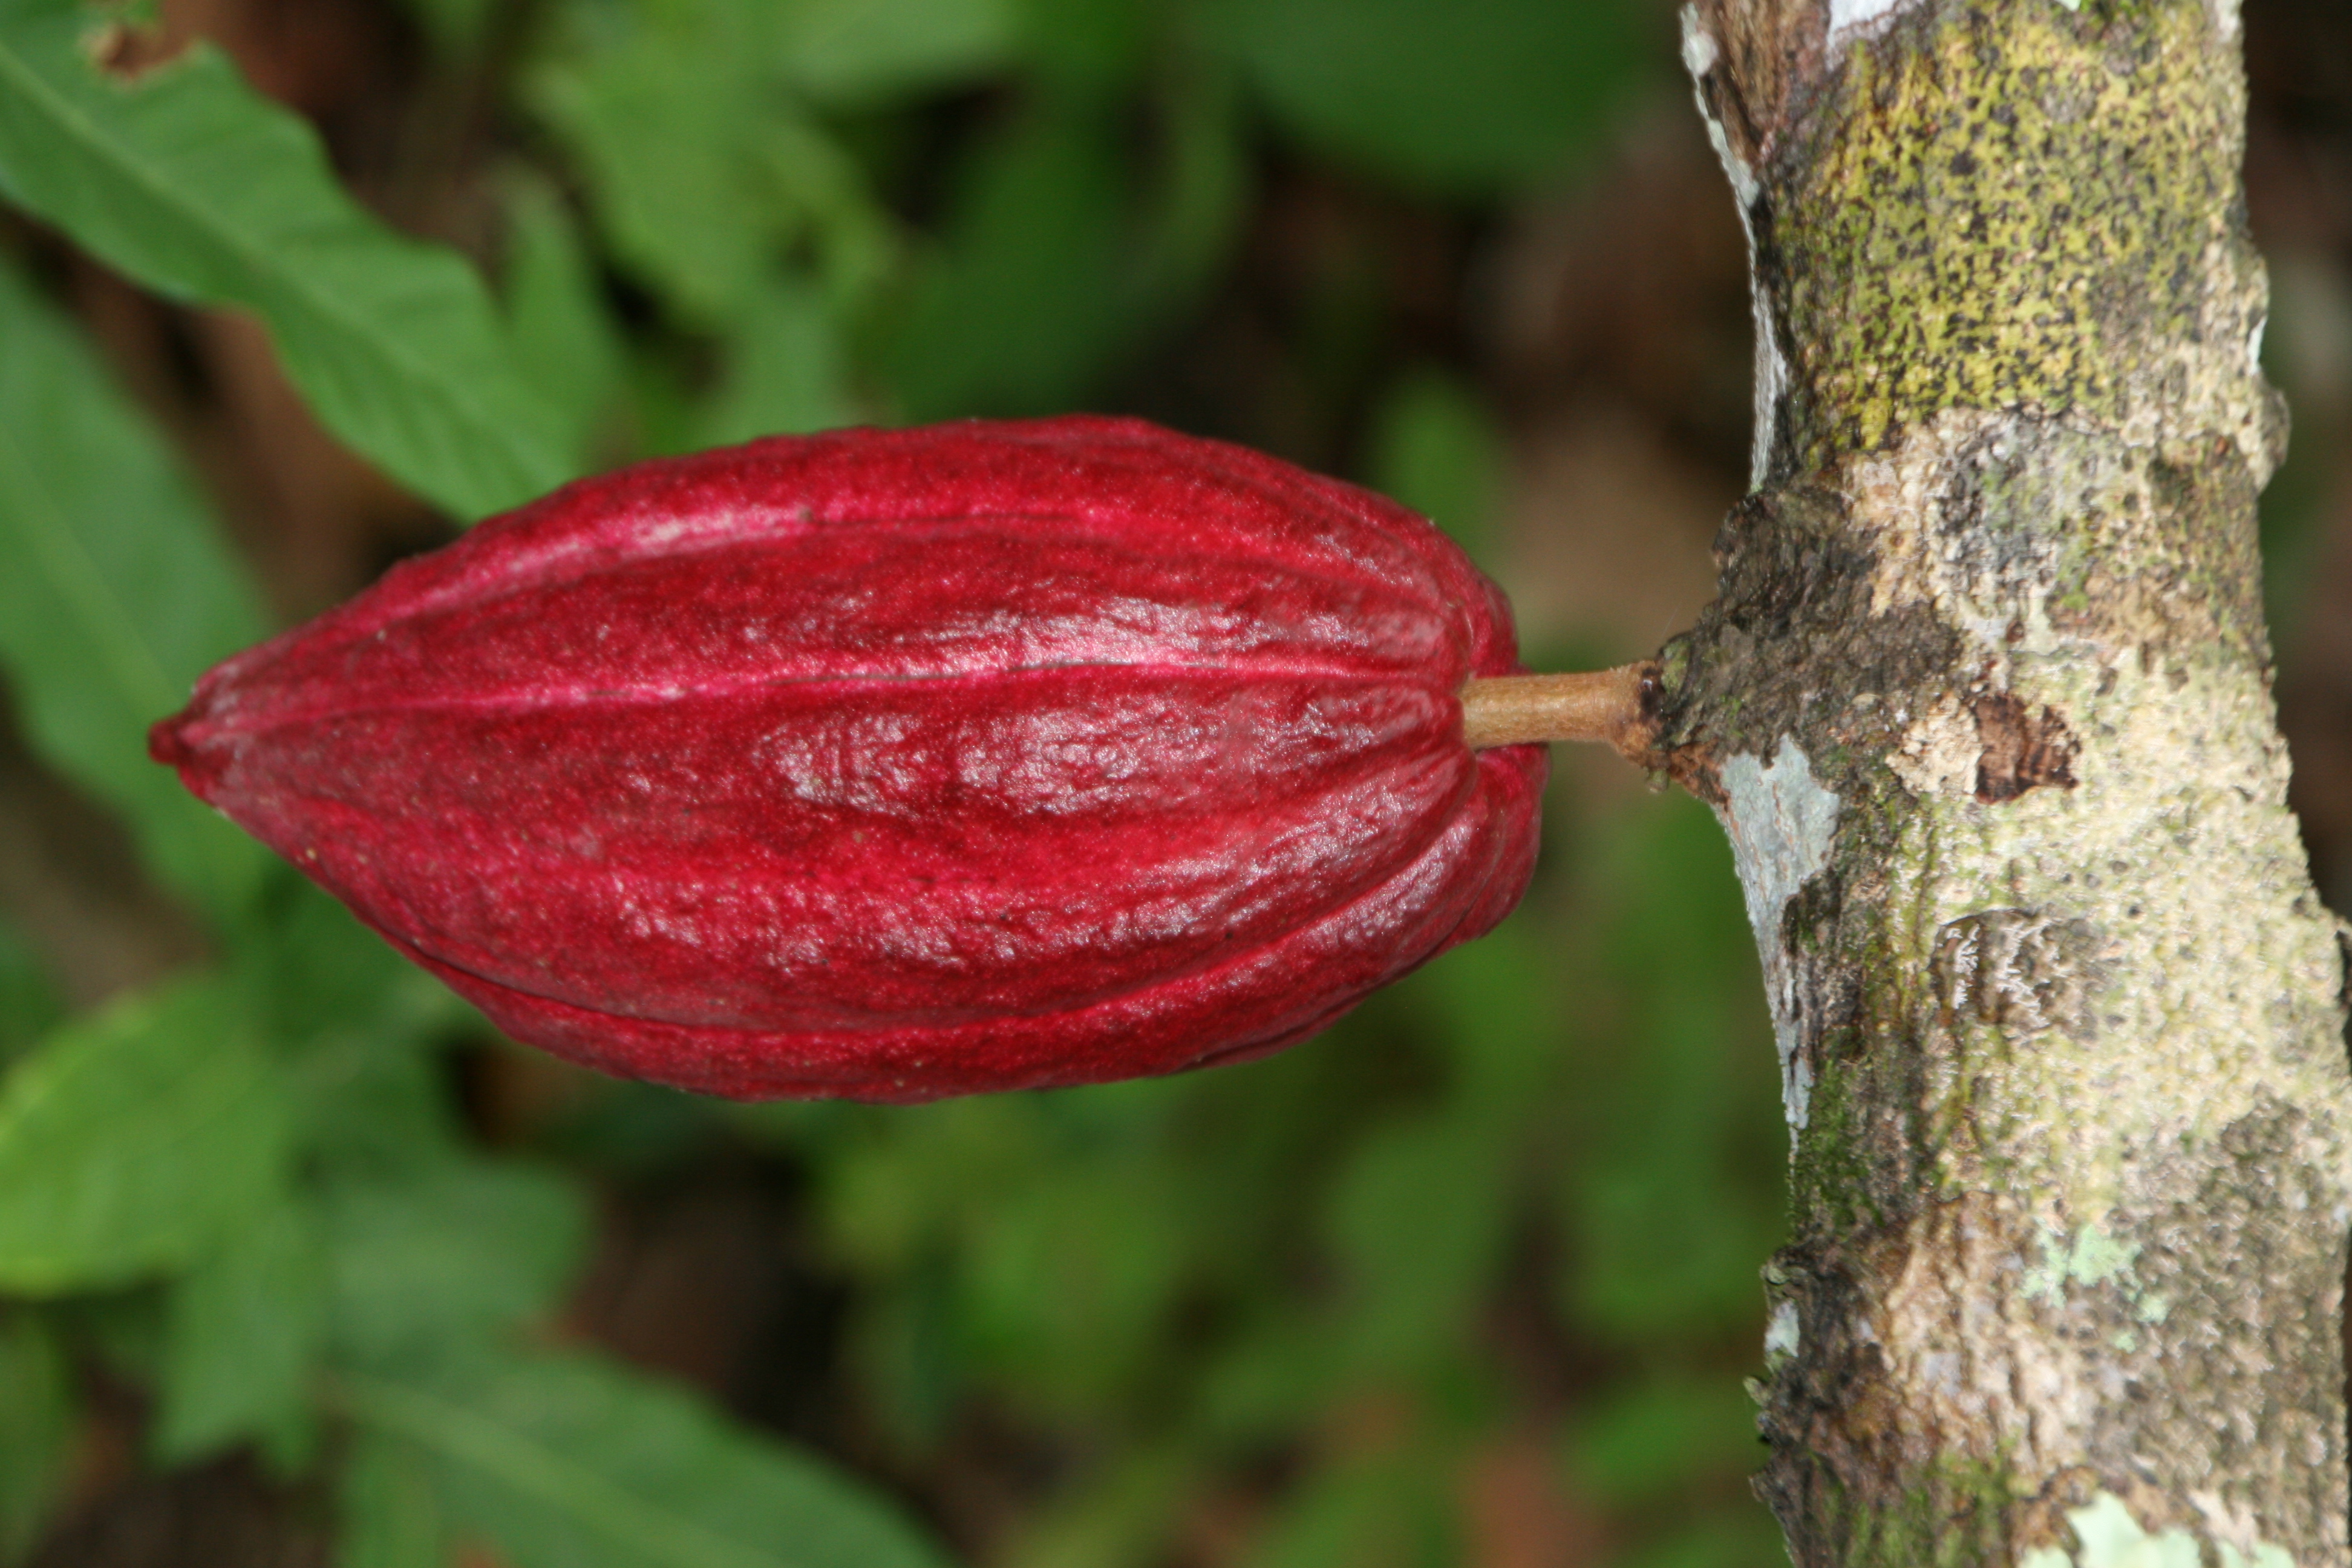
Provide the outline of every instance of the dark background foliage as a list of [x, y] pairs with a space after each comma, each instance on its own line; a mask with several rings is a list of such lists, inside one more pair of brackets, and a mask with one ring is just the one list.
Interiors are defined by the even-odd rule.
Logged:
[[[906, 1108], [721, 1105], [588, 1077], [502, 1042], [295, 878], [190, 808], [137, 745], [196, 668], [565, 474], [780, 429], [1084, 407], [1136, 413], [1362, 480], [1429, 510], [1511, 590], [1532, 664], [1576, 668], [1649, 652], [1707, 597], [1709, 537], [1746, 477], [1748, 342], [1741, 236], [1675, 65], [1672, 11], [1643, 0], [212, 0], [84, 11], [69, 0], [0, 0], [0, 1562], [40, 1564], [1003, 1564], [1009, 1568], [1743, 1568], [1784, 1558], [1744, 1479], [1759, 1457], [1742, 1379], [1760, 1363], [1759, 1267], [1780, 1237], [1783, 1142], [1751, 947], [1726, 851], [1704, 811], [1598, 756], [1560, 753], [1538, 885], [1515, 918], [1283, 1058], [1171, 1080]], [[2264, 503], [2281, 694], [2317, 870], [2343, 908], [2352, 864], [2352, 19], [2338, 0], [2248, 0], [2252, 218], [2273, 261], [2269, 361], [2296, 407], [2295, 451]], [[315, 127], [351, 208], [308, 163], [293, 115]]]

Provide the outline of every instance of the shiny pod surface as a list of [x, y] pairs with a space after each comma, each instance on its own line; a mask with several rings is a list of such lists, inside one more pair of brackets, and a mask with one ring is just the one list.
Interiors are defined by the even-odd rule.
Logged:
[[1467, 679], [1517, 668], [1502, 595], [1427, 521], [1390, 501], [1246, 450], [1124, 420], [1077, 417], [783, 437], [633, 468], [570, 486], [396, 569], [355, 600], [213, 669], [151, 743], [191, 789], [289, 859], [517, 1038], [606, 1071], [728, 1097], [831, 1096], [903, 1100], [1155, 1074], [1265, 1053], [1314, 1034], [1377, 986], [1501, 919], [1532, 870], [1544, 749], [1466, 747], [1457, 694]]

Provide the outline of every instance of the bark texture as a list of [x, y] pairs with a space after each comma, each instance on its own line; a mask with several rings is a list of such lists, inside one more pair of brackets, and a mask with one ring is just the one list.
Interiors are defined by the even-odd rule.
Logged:
[[2340, 1566], [2347, 1562], [2341, 1297], [2352, 1107], [2338, 925], [2315, 898], [2284, 795], [2288, 761], [2273, 722], [2255, 538], [2254, 498], [2284, 451], [2284, 413], [2255, 363], [2267, 297], [2240, 202], [2243, 98], [2235, 0], [1703, 0], [1685, 16], [1685, 54], [1750, 231], [1759, 336], [1756, 484], [1720, 534], [1721, 598], [1662, 658], [1657, 761], [1716, 806], [1734, 843], [1771, 994], [1794, 1147], [1794, 1242], [1769, 1268], [1765, 1495], [1802, 1564], [2021, 1563], [2031, 1568]]

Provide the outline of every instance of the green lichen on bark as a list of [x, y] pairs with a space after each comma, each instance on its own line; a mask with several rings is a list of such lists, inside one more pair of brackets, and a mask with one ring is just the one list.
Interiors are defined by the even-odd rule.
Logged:
[[2182, 258], [2207, 245], [2231, 247], [2236, 224], [2242, 95], [2201, 79], [2182, 92], [2168, 79], [2212, 74], [2211, 18], [2203, 5], [2021, 3], [1995, 9], [1918, 8], [1895, 25], [1910, 37], [1853, 51], [1840, 91], [1854, 113], [1812, 119], [1778, 162], [1790, 172], [1759, 243], [1806, 253], [1790, 271], [1786, 314], [1809, 325], [1781, 343], [1790, 369], [1784, 440], [1792, 468], [1815, 468], [1841, 453], [1877, 448], [1907, 426], [1944, 410], [2007, 407], [2064, 413], [2104, 425], [2121, 425], [2206, 328], [2203, 279]]
[[1723, 527], [1721, 598], [1662, 658], [1660, 762], [1722, 816], [1738, 851], [1773, 1005], [1791, 1124], [1795, 1243], [1774, 1262], [1765, 1478], [1801, 1563], [2002, 1563], [2071, 1550], [2070, 1521], [2105, 1498], [2148, 1539], [2202, 1542], [2214, 1558], [2284, 1551], [2306, 1568], [2347, 1562], [2338, 1301], [2352, 1180], [2352, 1099], [2335, 924], [2309, 890], [2269, 700], [2252, 501], [2279, 457], [2284, 421], [2253, 360], [2265, 293], [2237, 195], [2243, 94], [2227, 0], [1911, 0], [1834, 36], [1817, 0], [1701, 0], [1686, 50], [1754, 240], [1761, 332], [1759, 484]]

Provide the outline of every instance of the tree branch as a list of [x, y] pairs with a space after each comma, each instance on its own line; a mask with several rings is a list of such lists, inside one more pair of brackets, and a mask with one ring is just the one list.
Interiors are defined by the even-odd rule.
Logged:
[[1721, 598], [1662, 656], [1655, 760], [1716, 806], [1734, 844], [1771, 997], [1793, 1143], [1794, 1240], [1769, 1269], [1765, 1495], [1802, 1564], [1989, 1563], [2096, 1568], [2142, 1537], [2221, 1567], [2347, 1563], [2340, 1300], [2352, 1164], [2342, 956], [2284, 802], [2288, 761], [2273, 720], [2253, 503], [2284, 448], [2284, 413], [2254, 362], [2267, 297], [2239, 194], [2244, 107], [2233, 0], [1705, 0], [1685, 15], [1685, 56], [1751, 236], [1759, 339], [1756, 488], [1723, 525]]

